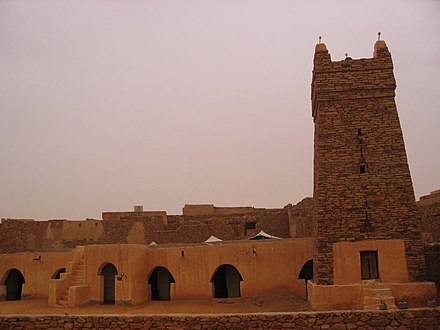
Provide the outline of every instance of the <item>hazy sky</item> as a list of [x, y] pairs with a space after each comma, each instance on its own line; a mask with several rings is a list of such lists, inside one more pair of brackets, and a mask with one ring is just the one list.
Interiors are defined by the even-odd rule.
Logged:
[[133, 205], [143, 205], [146, 210], [165, 210], [170, 214], [180, 214], [184, 203], [213, 203], [220, 206], [282, 207], [312, 195], [313, 129], [310, 100], [311, 73], [314, 48], [321, 34], [334, 60], [341, 60], [347, 51], [352, 58], [372, 57], [373, 45], [380, 30], [393, 56], [398, 87], [396, 98], [417, 198], [440, 187], [440, 1], [389, 1], [185, 0], [126, 1], [114, 0], [31, 0], [0, 0], [0, 217], [47, 219], [62, 218], [74, 219], [100, 218], [102, 211], [132, 210]]

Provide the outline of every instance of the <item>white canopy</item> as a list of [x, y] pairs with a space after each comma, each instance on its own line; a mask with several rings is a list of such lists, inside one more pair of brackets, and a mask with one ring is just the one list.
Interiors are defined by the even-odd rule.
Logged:
[[218, 244], [223, 241], [222, 240], [212, 235], [205, 241], [205, 243], [210, 244]]
[[279, 237], [268, 234], [262, 230], [257, 234], [248, 238], [250, 240], [270, 239], [282, 239]]
[[153, 241], [148, 245], [153, 246], [158, 244], [154, 241]]

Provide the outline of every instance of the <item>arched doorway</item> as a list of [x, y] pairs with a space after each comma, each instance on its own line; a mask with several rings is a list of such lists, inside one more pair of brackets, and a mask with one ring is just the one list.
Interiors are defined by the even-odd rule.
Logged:
[[218, 267], [211, 279], [214, 286], [214, 298], [236, 298], [241, 296], [240, 291], [240, 282], [244, 280], [241, 275], [237, 269], [234, 266], [227, 264]]
[[61, 268], [57, 270], [56, 270], [53, 274], [51, 278], [52, 279], [60, 279], [60, 275], [61, 273], [65, 273], [66, 272], [66, 268]]
[[115, 278], [117, 274], [117, 269], [112, 263], [108, 263], [101, 266], [100, 274], [103, 278], [103, 284], [101, 281], [102, 295], [102, 304], [115, 304]]
[[148, 283], [151, 285], [151, 300], [170, 300], [170, 291], [171, 283], [176, 283], [171, 273], [166, 268], [162, 267], [156, 267], [149, 277]]
[[17, 269], [14, 268], [7, 271], [3, 277], [3, 279], [1, 283], [2, 284], [6, 286], [6, 300], [21, 300], [22, 292], [22, 286], [25, 281], [24, 277], [21, 272]]
[[311, 259], [312, 260], [308, 260], [303, 266], [298, 276], [298, 279], [304, 279], [305, 281], [305, 285], [306, 299], [308, 296], [307, 281], [311, 279], [313, 279], [313, 260]]

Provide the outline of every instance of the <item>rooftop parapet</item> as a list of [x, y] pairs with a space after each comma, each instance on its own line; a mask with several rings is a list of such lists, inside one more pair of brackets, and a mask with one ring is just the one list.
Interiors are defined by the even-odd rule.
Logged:
[[160, 219], [166, 226], [167, 222], [167, 215], [166, 211], [132, 211], [130, 212], [103, 212], [102, 217], [103, 221], [120, 220], [120, 221], [129, 220], [153, 220]]
[[422, 196], [421, 196], [419, 201], [418, 202], [419, 205], [424, 205], [424, 206], [436, 204], [440, 204], [440, 189], [433, 191], [428, 195]]
[[321, 102], [332, 102], [336, 100], [356, 100], [375, 97], [394, 97], [395, 93], [396, 83], [393, 72], [393, 64], [391, 55], [384, 40], [378, 40], [375, 44], [372, 58], [353, 59], [347, 55], [344, 60], [336, 61], [332, 61], [326, 46], [324, 43], [320, 43], [315, 46], [314, 64], [313, 72], [311, 100], [312, 100], [312, 115], [315, 120]]
[[0, 222], [1, 223], [3, 224], [8, 223], [19, 222], [28, 223], [36, 221], [33, 219], [18, 219], [6, 218], [2, 218]]
[[187, 204], [183, 207], [182, 212], [184, 216], [191, 216], [214, 215], [241, 215], [253, 213], [258, 212], [272, 212], [270, 211], [276, 212], [283, 211], [283, 208], [277, 209], [272, 209], [249, 207], [251, 206], [243, 207], [217, 207], [212, 204]]

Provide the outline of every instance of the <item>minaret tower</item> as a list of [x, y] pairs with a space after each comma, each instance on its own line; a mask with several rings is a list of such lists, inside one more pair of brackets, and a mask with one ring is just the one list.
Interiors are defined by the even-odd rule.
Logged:
[[[318, 43], [315, 49], [312, 88], [312, 112], [315, 130], [314, 135], [314, 283], [318, 285], [330, 285], [371, 279], [407, 282], [421, 281], [425, 279], [424, 255], [419, 226], [420, 221], [416, 207], [414, 193], [400, 124], [395, 101], [396, 84], [391, 55], [384, 40], [375, 42], [373, 58], [352, 60], [347, 54], [345, 60], [332, 61], [324, 43]], [[399, 258], [401, 265], [397, 266]]]

